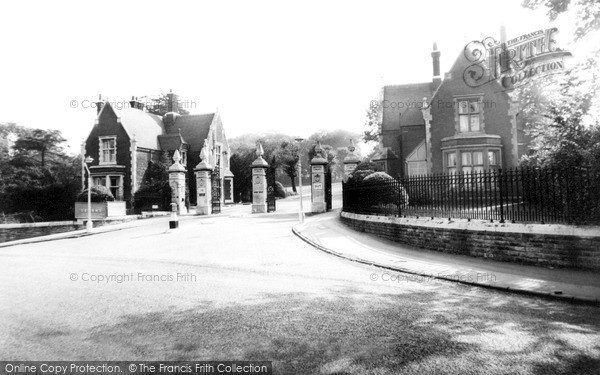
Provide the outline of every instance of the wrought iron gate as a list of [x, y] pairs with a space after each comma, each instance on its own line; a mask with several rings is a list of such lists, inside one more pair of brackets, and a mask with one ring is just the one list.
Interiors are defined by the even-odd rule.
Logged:
[[326, 210], [328, 211], [332, 209], [332, 175], [330, 165], [326, 165], [325, 168], [325, 194]]
[[275, 186], [275, 178], [276, 168], [270, 167], [267, 170], [267, 212], [276, 212]]
[[216, 214], [221, 213], [221, 187], [220, 166], [220, 162], [218, 159], [216, 165], [211, 174], [211, 198], [212, 214]]

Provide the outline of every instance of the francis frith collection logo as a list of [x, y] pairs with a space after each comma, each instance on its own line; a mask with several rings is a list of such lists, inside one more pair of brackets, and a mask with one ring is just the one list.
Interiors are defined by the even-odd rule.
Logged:
[[571, 56], [570, 52], [557, 47], [553, 35], [559, 31], [556, 27], [538, 30], [504, 42], [500, 42], [491, 37], [478, 41], [471, 42], [465, 46], [464, 53], [467, 60], [472, 63], [464, 70], [463, 77], [465, 83], [471, 87], [479, 87], [493, 81], [498, 81], [505, 90], [510, 90], [534, 78], [559, 73], [565, 69], [564, 58]]

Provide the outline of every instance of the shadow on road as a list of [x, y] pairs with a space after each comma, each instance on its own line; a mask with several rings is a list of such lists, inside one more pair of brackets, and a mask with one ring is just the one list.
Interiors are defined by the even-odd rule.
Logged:
[[[487, 374], [592, 374], [600, 368], [598, 328], [600, 321], [596, 308], [576, 306], [497, 294], [473, 294], [467, 286], [459, 292], [441, 289], [434, 292], [374, 295], [364, 290], [342, 288], [331, 293], [334, 297], [321, 297], [305, 293], [283, 294], [266, 294], [260, 299], [224, 306], [214, 306], [208, 301], [186, 311], [125, 316], [118, 325], [98, 327], [89, 340], [99, 343], [110, 342], [121, 347], [128, 356], [144, 359], [158, 358], [176, 360], [221, 359], [273, 360], [277, 374], [413, 374], [436, 373], [453, 374], [476, 373], [479, 368]], [[588, 319], [579, 318], [587, 311]]]

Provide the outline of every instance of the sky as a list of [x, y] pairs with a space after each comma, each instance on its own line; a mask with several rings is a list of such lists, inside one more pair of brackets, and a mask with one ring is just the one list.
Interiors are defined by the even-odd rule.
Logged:
[[391, 1], [209, 1], [106, 1], [13, 1], [0, 3], [0, 44], [0, 123], [11, 122], [28, 127], [60, 130], [67, 139], [71, 152], [78, 153], [80, 144], [93, 127], [96, 111], [88, 105], [101, 95], [113, 102], [126, 102], [133, 96], [155, 95], [173, 90], [194, 114], [220, 111], [228, 138], [248, 133], [280, 132], [305, 137], [319, 130], [344, 129], [361, 132], [370, 100], [378, 100], [381, 85], [431, 81], [432, 74], [431, 52], [434, 41], [441, 52], [441, 71], [447, 71], [468, 42], [492, 36], [499, 40], [500, 24], [506, 25], [508, 39], [549, 26], [544, 11], [532, 11], [521, 7], [519, 0]]

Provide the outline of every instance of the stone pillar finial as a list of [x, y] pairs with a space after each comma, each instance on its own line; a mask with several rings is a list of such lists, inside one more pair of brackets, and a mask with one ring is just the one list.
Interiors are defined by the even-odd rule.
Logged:
[[350, 147], [349, 145], [348, 150], [351, 154], [352, 153], [354, 152], [356, 148], [355, 147], [354, 141], [351, 137], [350, 140]]
[[323, 149], [320, 141], [318, 141], [316, 146], [315, 147], [315, 155], [317, 155], [322, 157], [323, 155]]
[[257, 142], [257, 144], [256, 153], [258, 157], [262, 157], [263, 154], [264, 156], [264, 151], [262, 146], [260, 142]]
[[200, 157], [201, 161], [207, 162], [208, 156], [208, 148], [206, 142], [205, 142], [200, 153]]
[[180, 163], [181, 158], [180, 154], [178, 150], [175, 150], [174, 154], [172, 158], [174, 162], [174, 164], [176, 164]]

